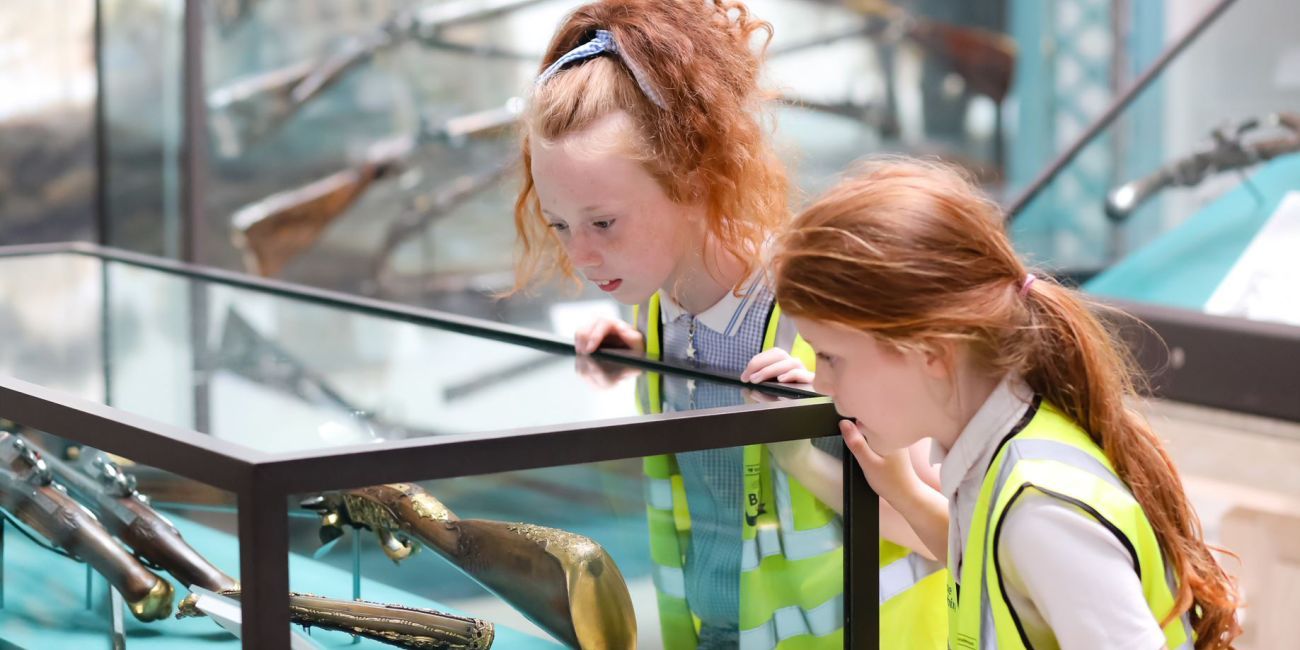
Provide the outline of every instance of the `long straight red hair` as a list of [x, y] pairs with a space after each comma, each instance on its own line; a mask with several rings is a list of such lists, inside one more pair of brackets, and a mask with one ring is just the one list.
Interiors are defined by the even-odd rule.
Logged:
[[966, 346], [995, 377], [1010, 372], [1021, 374], [1032, 389], [1072, 417], [1096, 441], [1143, 508], [1179, 581], [1176, 606], [1164, 623], [1190, 610], [1197, 636], [1196, 648], [1229, 648], [1241, 631], [1235, 616], [1240, 601], [1234, 580], [1224, 572], [1204, 540], [1201, 524], [1184, 491], [1174, 463], [1145, 420], [1128, 406], [1140, 376], [1125, 347], [1093, 312], [1101, 307], [1040, 273], [1021, 295], [1028, 273], [1005, 233], [1002, 212], [964, 175], [942, 164], [898, 158], [873, 160], [802, 213], [779, 241], [774, 257], [777, 298], [786, 314], [852, 327], [900, 347], [955, 341]]

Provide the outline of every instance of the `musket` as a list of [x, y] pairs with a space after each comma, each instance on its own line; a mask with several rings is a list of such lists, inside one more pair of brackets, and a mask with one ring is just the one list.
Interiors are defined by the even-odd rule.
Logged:
[[54, 480], [46, 459], [28, 442], [10, 432], [0, 431], [0, 506], [54, 545], [88, 564], [107, 579], [122, 595], [136, 619], [147, 622], [166, 618], [171, 612], [173, 593], [171, 584], [153, 573], [123, 549], [91, 512], [71, 498]]
[[322, 514], [321, 541], [328, 543], [340, 536], [345, 526], [375, 531], [386, 554], [397, 563], [419, 549], [416, 542], [428, 547], [516, 609], [556, 639], [576, 649], [636, 648], [636, 618], [626, 584], [615, 562], [599, 544], [589, 538], [566, 531], [530, 524], [459, 518], [420, 486], [409, 484], [389, 484], [329, 493], [304, 501], [303, 507]]
[[[487, 650], [492, 647], [495, 632], [492, 624], [484, 620], [458, 616], [426, 609], [394, 604], [382, 604], [365, 601], [341, 601], [307, 594], [289, 593], [290, 620], [296, 624], [353, 634], [410, 650]], [[195, 599], [188, 597], [180, 605], [176, 618], [204, 616]], [[238, 600], [241, 592], [237, 588], [214, 592]]]
[[382, 284], [388, 260], [401, 244], [410, 238], [424, 232], [434, 221], [447, 217], [457, 208], [488, 189], [516, 171], [518, 162], [511, 156], [480, 172], [459, 176], [445, 186], [414, 198], [409, 208], [387, 231], [372, 264], [372, 275]]
[[[109, 532], [132, 549], [138, 558], [168, 573], [188, 588], [197, 586], [238, 600], [240, 583], [208, 561], [187, 543], [173, 524], [150, 506], [148, 498], [137, 490], [135, 479], [102, 452], [83, 447], [81, 456], [74, 462], [63, 461], [51, 455], [40, 456], [54, 477], [95, 514]], [[425, 609], [357, 601], [344, 601], [303, 594], [290, 593], [290, 619], [293, 623], [350, 633], [405, 648], [424, 650], [485, 650], [491, 647], [495, 629], [490, 622]], [[177, 618], [202, 615], [192, 595], [182, 601], [178, 609]]]
[[1267, 117], [1264, 125], [1282, 127], [1291, 134], [1277, 138], [1247, 141], [1243, 135], [1261, 126], [1260, 120], [1247, 120], [1234, 129], [1222, 128], [1213, 130], [1211, 144], [1206, 148], [1170, 163], [1149, 175], [1121, 185], [1107, 194], [1104, 207], [1107, 217], [1116, 222], [1123, 222], [1142, 204], [1164, 188], [1178, 186], [1195, 186], [1211, 175], [1243, 168], [1284, 155], [1300, 151], [1300, 114], [1278, 113]]
[[218, 150], [225, 155], [236, 155], [247, 146], [273, 132], [305, 105], [342, 80], [347, 74], [370, 61], [378, 53], [413, 39], [430, 47], [442, 44], [442, 32], [449, 27], [487, 19], [538, 3], [543, 0], [450, 0], [397, 12], [374, 31], [349, 37], [334, 51], [320, 59], [299, 62], [277, 70], [238, 80], [209, 94], [208, 103]]
[[[513, 127], [522, 108], [521, 101], [514, 99], [502, 106], [451, 119], [436, 129], [423, 131], [417, 136], [400, 136], [370, 145], [358, 165], [334, 173], [304, 186], [276, 193], [238, 210], [231, 218], [233, 244], [244, 253], [246, 267], [252, 272], [267, 277], [278, 275], [286, 263], [316, 243], [327, 227], [343, 214], [377, 181], [403, 172], [420, 146], [431, 141], [463, 142], [468, 139], [491, 136]], [[486, 174], [464, 176], [451, 181], [452, 193], [458, 186], [467, 185], [475, 192], [505, 175], [509, 168], [500, 164]], [[462, 192], [445, 199], [435, 197], [434, 202], [457, 204], [469, 195]]]
[[974, 91], [1001, 103], [1007, 95], [1013, 80], [1017, 50], [1014, 40], [1002, 33], [975, 27], [968, 27], [931, 20], [911, 14], [886, 2], [875, 0], [812, 0], [822, 5], [845, 6], [864, 16], [866, 21], [863, 25], [848, 28], [837, 33], [817, 37], [807, 41], [773, 48], [770, 54], [774, 57], [853, 38], [863, 38], [886, 42], [911, 42], [944, 61]]

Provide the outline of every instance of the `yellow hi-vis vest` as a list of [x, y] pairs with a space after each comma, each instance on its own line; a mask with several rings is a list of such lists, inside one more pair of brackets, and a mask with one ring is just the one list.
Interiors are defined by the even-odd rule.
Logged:
[[[842, 523], [837, 514], [774, 464], [765, 445], [748, 445], [743, 448], [745, 493], [740, 588], [740, 650], [841, 650], [844, 646]], [[692, 530], [684, 485], [674, 455], [659, 455], [644, 459], [650, 544], [664, 646], [670, 650], [697, 648], [699, 624], [686, 599], [683, 565]], [[880, 648], [888, 650], [942, 650], [947, 639], [943, 592], [946, 572], [941, 565], [880, 539]], [[783, 348], [812, 369], [816, 363], [812, 348], [796, 333], [791, 320], [782, 318], [779, 305], [773, 305], [761, 349]], [[647, 358], [662, 359], [660, 297], [657, 292], [647, 304], [634, 307], [634, 323], [645, 336]], [[662, 411], [661, 378], [648, 372], [643, 385], [643, 411]]]
[[[1076, 423], [1050, 404], [1042, 403], [1024, 428], [1007, 436], [984, 477], [965, 547], [960, 588], [949, 579], [950, 648], [954, 650], [1021, 650], [1031, 647], [1019, 619], [1006, 597], [996, 555], [1002, 518], [1018, 497], [1030, 489], [1078, 507], [1109, 529], [1130, 552], [1152, 615], [1160, 622], [1174, 609], [1177, 579], [1166, 564], [1156, 536], [1142, 508], [1099, 447]], [[1187, 613], [1164, 626], [1167, 647], [1173, 650], [1193, 650], [1194, 637]]]

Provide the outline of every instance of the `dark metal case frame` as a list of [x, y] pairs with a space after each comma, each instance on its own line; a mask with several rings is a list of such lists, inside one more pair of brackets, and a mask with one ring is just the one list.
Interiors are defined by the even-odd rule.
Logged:
[[[283, 648], [289, 629], [288, 517], [290, 495], [383, 483], [446, 478], [805, 438], [812, 434], [837, 435], [838, 416], [830, 399], [772, 385], [768, 387], [793, 399], [771, 403], [481, 433], [463, 434], [274, 454], [261, 452], [182, 427], [173, 426], [14, 378], [0, 376], [0, 417], [227, 490], [236, 494], [243, 611], [243, 648]], [[0, 258], [31, 255], [74, 254], [155, 269], [180, 276], [282, 296], [383, 318], [423, 325], [564, 354], [573, 354], [571, 341], [522, 328], [154, 258], [83, 243], [0, 247]], [[845, 457], [845, 648], [877, 648], [878, 501], [850, 456]], [[597, 353], [599, 357], [667, 373], [688, 374], [737, 385], [733, 378], [612, 353]]]

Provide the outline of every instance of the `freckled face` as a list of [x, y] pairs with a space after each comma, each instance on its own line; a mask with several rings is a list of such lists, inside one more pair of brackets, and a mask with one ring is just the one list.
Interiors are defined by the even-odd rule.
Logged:
[[692, 223], [697, 223], [699, 207], [674, 203], [639, 161], [619, 152], [615, 146], [589, 146], [592, 139], [617, 138], [617, 129], [634, 128], [625, 114], [617, 113], [600, 120], [590, 128], [551, 144], [533, 137], [531, 170], [544, 216], [562, 244], [567, 257], [577, 272], [625, 305], [645, 302], [656, 290], [668, 286], [692, 238]]
[[936, 399], [934, 372], [927, 368], [925, 354], [914, 350], [898, 350], [871, 335], [837, 323], [830, 323], [795, 317], [794, 321], [800, 333], [817, 352], [817, 360], [814, 387], [818, 392], [832, 397], [840, 414], [857, 420], [872, 449], [883, 454], [903, 448], [933, 434], [934, 414], [945, 406]]

